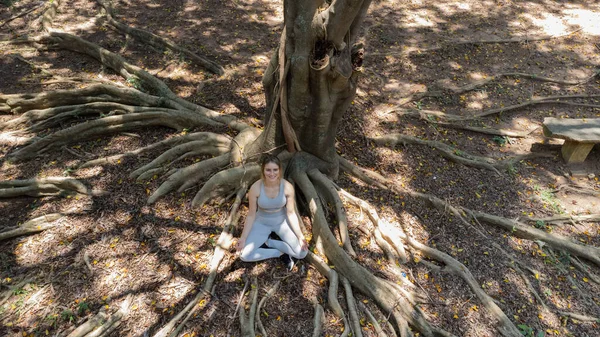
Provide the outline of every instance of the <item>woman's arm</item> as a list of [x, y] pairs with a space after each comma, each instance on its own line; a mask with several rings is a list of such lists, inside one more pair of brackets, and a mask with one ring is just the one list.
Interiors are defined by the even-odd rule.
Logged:
[[301, 243], [303, 251], [308, 249], [308, 245], [299, 225], [299, 219], [296, 213], [295, 206], [295, 193], [293, 185], [287, 181], [285, 181], [284, 192], [287, 200], [286, 207], [287, 217], [291, 228]]
[[236, 248], [239, 251], [243, 249], [245, 245], [245, 241], [249, 234], [252, 228], [256, 216], [257, 206], [257, 200], [259, 192], [259, 188], [260, 180], [252, 185], [249, 192], [249, 208], [242, 233], [237, 243]]

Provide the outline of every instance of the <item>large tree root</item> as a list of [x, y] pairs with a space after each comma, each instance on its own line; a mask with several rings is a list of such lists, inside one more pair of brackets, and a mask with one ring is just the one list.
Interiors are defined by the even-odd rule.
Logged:
[[92, 194], [92, 191], [88, 189], [85, 185], [76, 179], [63, 177], [48, 177], [46, 178], [41, 178], [21, 180], [0, 181], [0, 198], [5, 198], [23, 196], [48, 196], [69, 193]]
[[159, 106], [165, 106], [173, 109], [188, 110], [211, 119], [217, 122], [230, 127], [235, 130], [242, 131], [250, 126], [229, 115], [223, 115], [211, 110], [189, 102], [179, 97], [168, 88], [165, 83], [158, 79], [139, 67], [128, 63], [120, 56], [81, 38], [67, 33], [52, 32], [47, 35], [31, 41], [33, 43], [40, 43], [49, 47], [62, 48], [91, 56], [100, 62], [125, 78], [134, 82], [139, 82], [143, 88], [154, 93], [162, 99], [163, 103]]
[[[203, 306], [198, 305], [201, 301], [206, 299], [211, 294], [210, 289], [212, 288], [217, 275], [218, 268], [226, 253], [231, 247], [233, 240], [233, 230], [237, 225], [240, 216], [239, 209], [247, 189], [247, 184], [241, 186], [237, 191], [236, 198], [217, 242], [210, 264], [208, 276], [201, 290], [189, 303], [162, 328], [152, 337], [158, 337], [177, 336], [185, 324], [196, 311]], [[169, 332], [174, 329], [177, 324], [183, 317], [184, 319], [170, 336]]]
[[600, 266], [600, 249], [595, 247], [579, 244], [574, 242], [569, 239], [556, 234], [551, 234], [529, 226], [521, 222], [481, 212], [473, 211], [463, 207], [456, 207], [430, 194], [421, 193], [406, 189], [374, 172], [366, 169], [359, 168], [354, 165], [345, 158], [339, 157], [341, 167], [346, 172], [353, 175], [366, 182], [386, 190], [390, 190], [397, 194], [406, 195], [425, 201], [441, 211], [447, 212], [456, 217], [466, 226], [472, 226], [466, 218], [472, 217], [478, 221], [485, 222], [502, 228], [512, 233], [512, 235], [522, 238], [532, 240], [540, 240], [552, 247], [561, 250], [565, 250], [575, 255], [586, 259]]
[[418, 330], [425, 336], [434, 336], [430, 325], [418, 310], [411, 305], [397, 289], [397, 285], [391, 282], [376, 277], [356, 262], [338, 245], [337, 240], [328, 228], [326, 218], [320, 205], [318, 195], [307, 175], [303, 173], [297, 173], [292, 176], [309, 203], [310, 213], [313, 220], [313, 239], [322, 241], [328, 259], [342, 275], [348, 279], [355, 288], [375, 300], [383, 310], [390, 313], [399, 328], [402, 336], [408, 336], [411, 331], [407, 328], [403, 328], [407, 322]]
[[[403, 240], [410, 246], [427, 257], [431, 258], [444, 264], [440, 271], [443, 272], [449, 272], [462, 278], [498, 323], [498, 329], [503, 336], [520, 336], [520, 332], [501, 309], [497, 306], [493, 300], [481, 287], [470, 272], [468, 268], [458, 261], [450, 256], [438, 250], [425, 245], [413, 239], [401, 231], [394, 228], [390, 225], [380, 221], [375, 209], [367, 203], [363, 201], [362, 203], [356, 203], [356, 206], [364, 209], [371, 219], [372, 222], [378, 226], [386, 225], [388, 233], [395, 233], [395, 236]], [[355, 201], [357, 198], [349, 200]]]
[[229, 137], [217, 134], [204, 132], [197, 132], [195, 133], [180, 135], [169, 138], [132, 151], [111, 156], [94, 159], [86, 162], [79, 166], [78, 168], [86, 168], [100, 165], [104, 165], [117, 163], [121, 160], [131, 157], [136, 157], [147, 152], [160, 148], [176, 146], [182, 144], [193, 141], [203, 140], [205, 139], [210, 146], [223, 147], [228, 140], [229, 142]]
[[120, 306], [120, 309], [111, 315], [107, 315], [103, 307], [97, 315], [96, 315], [70, 333], [67, 337], [103, 337], [107, 336], [118, 327], [123, 319], [128, 315], [132, 299], [132, 295], [129, 295]]
[[123, 115], [111, 116], [98, 119], [75, 125], [66, 129], [60, 130], [45, 137], [11, 154], [11, 157], [19, 161], [33, 158], [51, 149], [64, 146], [73, 142], [73, 139], [82, 140], [93, 139], [107, 134], [121, 132], [151, 126], [165, 126], [180, 130], [191, 125], [213, 125], [213, 121], [204, 117], [199, 116], [191, 112], [159, 108], [154, 108], [152, 112], [134, 113]]
[[114, 18], [112, 6], [109, 1], [101, 0], [96, 1], [105, 9], [108, 21], [114, 27], [124, 33], [137, 39], [143, 43], [147, 43], [155, 47], [163, 49], [168, 49], [186, 56], [201, 66], [213, 73], [219, 75], [223, 75], [224, 71], [223, 67], [216, 63], [185, 48], [178, 45], [174, 42], [166, 38], [163, 38], [142, 29], [130, 27], [118, 21]]
[[255, 320], [257, 324], [256, 324], [260, 332], [263, 337], [267, 337], [267, 333], [265, 329], [261, 320], [260, 316], [264, 303], [276, 292], [278, 288], [281, 283], [282, 279], [280, 279], [270, 288], [268, 290], [261, 300], [259, 301], [258, 306], [256, 310]]
[[499, 174], [501, 170], [509, 167], [522, 160], [538, 157], [552, 155], [541, 153], [533, 153], [517, 156], [499, 161], [488, 157], [477, 156], [465, 153], [462, 151], [453, 147], [437, 141], [425, 140], [415, 137], [396, 133], [383, 136], [378, 138], [374, 138], [373, 141], [378, 144], [393, 147], [400, 143], [406, 145], [406, 144], [423, 145], [431, 147], [435, 149], [444, 157], [450, 160], [467, 166], [490, 170]]
[[172, 147], [149, 163], [137, 169], [130, 174], [130, 178], [141, 180], [148, 179], [143, 174], [157, 168], [164, 167], [164, 169], [180, 160], [184, 159], [191, 156], [200, 155], [208, 155], [215, 156], [222, 155], [229, 152], [230, 145], [231, 141], [228, 137], [212, 133], [203, 132], [201, 133], [195, 133], [193, 137], [186, 138], [187, 142], [177, 145]]
[[[13, 114], [20, 114], [31, 110], [35, 110], [18, 118], [13, 122], [8, 122], [2, 125], [2, 128], [13, 127], [28, 124], [29, 121], [34, 122], [49, 118], [68, 110], [82, 108], [75, 105], [83, 105], [96, 102], [117, 103], [126, 105], [145, 106], [163, 106], [164, 100], [156, 96], [149, 95], [132, 88], [127, 88], [104, 84], [96, 84], [80, 89], [74, 89], [50, 91], [33, 94], [14, 94], [0, 95], [0, 102], [9, 106]], [[48, 109], [54, 107], [60, 107], [55, 109]], [[91, 106], [95, 108], [100, 108], [97, 106]]]
[[36, 233], [52, 228], [56, 225], [56, 221], [63, 218], [63, 214], [59, 213], [52, 213], [39, 217], [29, 220], [23, 224], [15, 228], [9, 228], [6, 230], [0, 232], [0, 241], [8, 240], [12, 238], [30, 234]]
[[333, 312], [339, 319], [343, 320], [344, 326], [344, 330], [341, 336], [347, 336], [349, 333], [349, 325], [343, 310], [339, 302], [337, 297], [338, 291], [339, 277], [336, 271], [332, 269], [321, 259], [316, 255], [310, 252], [309, 252], [306, 258], [306, 260], [318, 270], [320, 274], [327, 278], [329, 282], [328, 295], [328, 305]]
[[243, 304], [239, 306], [239, 318], [241, 333], [241, 337], [255, 337], [255, 320], [257, 303], [258, 287], [257, 277], [254, 274], [251, 279], [251, 289], [248, 298], [250, 302], [249, 309], [247, 315], [245, 308]]
[[542, 105], [546, 104], [551, 105], [560, 105], [577, 106], [595, 108], [600, 108], [600, 105], [583, 103], [577, 103], [564, 100], [567, 99], [580, 98], [584, 99], [586, 98], [593, 99], [599, 97], [600, 95], [565, 95], [563, 96], [551, 96], [535, 98], [525, 102], [503, 107], [489, 109], [478, 113], [474, 113], [467, 115], [462, 115], [448, 114], [441, 111], [431, 110], [422, 110], [403, 108], [399, 106], [394, 107], [388, 110], [387, 113], [396, 113], [401, 116], [405, 115], [412, 116], [418, 116], [426, 120], [430, 118], [436, 119], [436, 118], [444, 122], [451, 122], [477, 120], [481, 118], [493, 115], [516, 110], [531, 106]]

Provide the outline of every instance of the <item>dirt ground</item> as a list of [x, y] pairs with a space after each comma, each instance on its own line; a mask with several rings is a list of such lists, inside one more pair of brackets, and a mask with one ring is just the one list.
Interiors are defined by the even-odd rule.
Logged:
[[[363, 27], [365, 58], [356, 98], [340, 125], [337, 140], [340, 155], [418, 192], [431, 193], [455, 205], [523, 221], [537, 228], [595, 247], [600, 247], [599, 221], [552, 221], [545, 219], [557, 215], [591, 215], [600, 213], [600, 146], [594, 148], [583, 165], [568, 167], [560, 157], [561, 140], [544, 138], [541, 123], [545, 117], [598, 119], [600, 113], [600, 37], [600, 4], [596, 1], [417, 1], [374, 1]], [[19, 147], [3, 140], [0, 145], [0, 181], [51, 176], [70, 176], [108, 194], [92, 196], [79, 195], [0, 199], [0, 231], [47, 213], [67, 212], [59, 225], [41, 233], [3, 241], [0, 247], [0, 336], [56, 336], [73, 329], [103, 309], [113, 313], [129, 295], [132, 300], [130, 313], [111, 336], [152, 336], [193, 298], [206, 279], [208, 264], [232, 203], [192, 209], [189, 202], [199, 188], [166, 196], [153, 205], [146, 205], [147, 196], [162, 183], [162, 176], [141, 183], [129, 178], [129, 173], [154, 158], [159, 151], [110, 165], [74, 170], [77, 165], [89, 159], [126, 152], [177, 134], [174, 130], [160, 127], [77, 142], [24, 163], [15, 164], [5, 158]], [[183, 56], [143, 44], [109, 27], [96, 1], [62, 0], [52, 26], [79, 36], [111, 50], [163, 80], [179, 96], [222, 113], [236, 116], [253, 125], [260, 125], [265, 104], [261, 84], [262, 75], [281, 34], [282, 1], [188, 1], [182, 0], [114, 1], [117, 19], [170, 39], [224, 66], [226, 75], [212, 75]], [[400, 197], [342, 174], [337, 181], [340, 187], [370, 202], [386, 220], [403, 226], [409, 236], [449, 254], [467, 266], [477, 281], [526, 336], [600, 336], [600, 266], [548, 248], [541, 242], [516, 238], [509, 232], [482, 222], [470, 229], [420, 201]], [[244, 264], [232, 250], [221, 264], [212, 297], [203, 302], [180, 334], [185, 337], [240, 335], [236, 307], [251, 275], [258, 275], [259, 299], [279, 280], [282, 284], [259, 312], [267, 333], [274, 336], [312, 336], [314, 300], [326, 306], [323, 336], [339, 336], [344, 324], [327, 307], [327, 279], [303, 261], [289, 274], [278, 260]], [[29, 45], [9, 45], [6, 41], [40, 33], [41, 2], [1, 0], [0, 5], [0, 95], [82, 87], [86, 84], [56, 81], [56, 77], [98, 79], [133, 86], [89, 57], [64, 50], [40, 51]], [[408, 263], [400, 266], [404, 276], [430, 299], [419, 307], [432, 323], [462, 337], [499, 336], [494, 322], [463, 280], [436, 269], [418, 254], [412, 252]], [[498, 159], [535, 152], [548, 155], [523, 160], [498, 173], [451, 162], [429, 146], [415, 145], [388, 147], [376, 145], [373, 139], [394, 132], [449, 144], [461, 152]], [[508, 108], [543, 96], [590, 95], [569, 100], [580, 105], [531, 104], [471, 121], [468, 125], [527, 133], [525, 137], [495, 136], [441, 125], [403, 113], [407, 111], [435, 111], [466, 116], [497, 108]], [[365, 213], [347, 204], [351, 237], [360, 263], [380, 277], [396, 279], [374, 239], [357, 228], [369, 225]], [[360, 293], [355, 293], [389, 332], [386, 315]], [[471, 91], [456, 93], [457, 88], [509, 72]], [[363, 336], [377, 336], [372, 325], [362, 318]], [[568, 312], [593, 317], [597, 321], [571, 317]], [[201, 158], [189, 158], [176, 165], [185, 166]], [[16, 117], [0, 113], [0, 123]], [[539, 79], [543, 77], [574, 83], [568, 84]], [[505, 257], [498, 246], [511, 253], [514, 258]], [[345, 309], [346, 301], [341, 291], [338, 298]]]

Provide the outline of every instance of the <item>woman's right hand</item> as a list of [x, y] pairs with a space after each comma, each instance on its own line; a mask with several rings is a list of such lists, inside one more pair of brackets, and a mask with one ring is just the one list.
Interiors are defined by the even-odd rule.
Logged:
[[236, 250], [239, 251], [240, 251], [244, 248], [245, 244], [245, 239], [239, 238], [241, 239], [238, 239], [236, 246]]

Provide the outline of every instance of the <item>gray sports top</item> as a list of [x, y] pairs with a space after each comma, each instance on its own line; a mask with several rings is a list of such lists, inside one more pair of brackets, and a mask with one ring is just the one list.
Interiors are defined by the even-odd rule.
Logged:
[[258, 210], [267, 213], [277, 213], [283, 210], [283, 208], [286, 204], [287, 200], [285, 196], [284, 187], [284, 182], [282, 178], [281, 180], [279, 191], [277, 196], [273, 198], [269, 198], [266, 194], [264, 188], [264, 184], [265, 183], [261, 182], [260, 193], [257, 202]]

